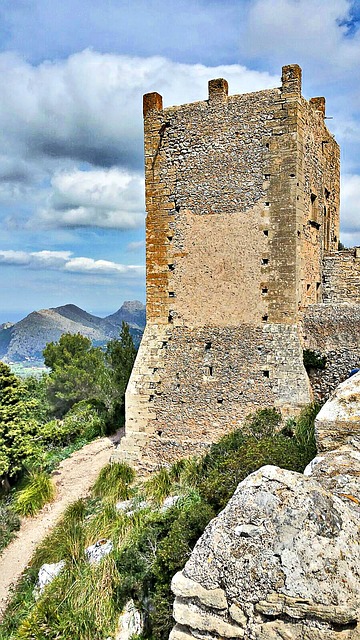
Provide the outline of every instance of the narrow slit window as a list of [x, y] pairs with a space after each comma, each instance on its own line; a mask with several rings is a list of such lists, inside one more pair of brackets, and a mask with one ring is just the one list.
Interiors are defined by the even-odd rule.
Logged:
[[211, 349], [212, 343], [209, 341], [208, 340], [205, 344], [205, 351], [207, 351]]
[[306, 290], [309, 291], [311, 285], [309, 284], [306, 285]]

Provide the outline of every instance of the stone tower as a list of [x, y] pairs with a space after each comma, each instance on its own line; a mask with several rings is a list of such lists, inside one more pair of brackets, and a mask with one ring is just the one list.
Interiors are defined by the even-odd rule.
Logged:
[[281, 87], [242, 95], [228, 95], [228, 85], [225, 79], [210, 80], [208, 100], [164, 109], [161, 95], [153, 92], [144, 96], [146, 202], [147, 325], [126, 394], [126, 434], [118, 455], [149, 470], [159, 463], [198, 453], [226, 432], [240, 425], [245, 414], [266, 406], [277, 406], [284, 412], [291, 412], [310, 401], [311, 395], [308, 378], [302, 362], [301, 313], [309, 304], [322, 303], [322, 275], [324, 254], [337, 249], [339, 234], [339, 147], [325, 126], [325, 98], [313, 98], [308, 102], [301, 96], [301, 68], [296, 65], [283, 66]]

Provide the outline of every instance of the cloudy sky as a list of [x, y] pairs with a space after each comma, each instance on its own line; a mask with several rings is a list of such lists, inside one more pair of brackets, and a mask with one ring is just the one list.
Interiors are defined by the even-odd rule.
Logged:
[[142, 94], [155, 90], [163, 95], [165, 106], [207, 98], [207, 80], [225, 76], [231, 94], [279, 86], [282, 64], [299, 63], [303, 69], [303, 94], [307, 97], [326, 95], [328, 124], [342, 148], [342, 242], [349, 246], [360, 245], [360, 0], [60, 0], [0, 0], [0, 212], [2, 220], [0, 235], [1, 291], [0, 322], [18, 319], [35, 309], [72, 303], [101, 316], [116, 311], [127, 298], [145, 300]]

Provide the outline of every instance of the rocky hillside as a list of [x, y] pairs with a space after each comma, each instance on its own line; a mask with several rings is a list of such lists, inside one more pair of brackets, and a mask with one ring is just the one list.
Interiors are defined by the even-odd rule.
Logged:
[[20, 321], [14, 324], [6, 323], [0, 326], [0, 359], [6, 362], [14, 362], [37, 361], [42, 360], [42, 352], [47, 342], [58, 341], [62, 333], [80, 333], [88, 337], [97, 345], [104, 345], [109, 340], [118, 336], [123, 320], [129, 324], [135, 343], [139, 343], [145, 324], [145, 306], [139, 301], [128, 301], [115, 313], [105, 318], [101, 318], [91, 314], [72, 304], [33, 312]]

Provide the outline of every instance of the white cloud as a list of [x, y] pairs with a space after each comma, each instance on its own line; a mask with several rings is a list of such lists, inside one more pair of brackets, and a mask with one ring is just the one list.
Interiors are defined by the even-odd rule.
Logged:
[[341, 186], [341, 228], [350, 240], [350, 234], [360, 233], [360, 175], [355, 175], [347, 174], [342, 177]]
[[49, 200], [50, 207], [41, 209], [38, 214], [38, 219], [49, 226], [66, 227], [93, 227], [125, 229], [134, 229], [143, 226], [145, 213], [144, 194], [144, 181], [142, 176], [125, 170], [112, 168], [108, 170], [102, 170], [62, 172], [54, 176], [51, 182], [52, 190]]
[[327, 73], [330, 82], [342, 77], [342, 73], [352, 74], [356, 60], [359, 61], [360, 51], [359, 31], [348, 38], [348, 26], [352, 2], [348, 0], [291, 0], [253, 0], [249, 5], [248, 18], [244, 21], [240, 46], [246, 55], [259, 56], [266, 59], [270, 55], [273, 61], [282, 59], [282, 64], [296, 62], [309, 66], [313, 77], [321, 78]]
[[143, 277], [145, 270], [143, 266], [139, 265], [126, 265], [104, 260], [96, 260], [86, 257], [72, 257], [72, 252], [68, 251], [51, 251], [45, 250], [37, 252], [29, 252], [9, 250], [0, 250], [0, 263], [10, 265], [26, 267], [43, 270], [53, 270], [83, 274], [94, 274], [128, 276], [139, 276]]
[[145, 248], [145, 240], [139, 240], [141, 241], [137, 241], [129, 242], [126, 248], [126, 251], [131, 253], [132, 252], [136, 252], [141, 249]]

